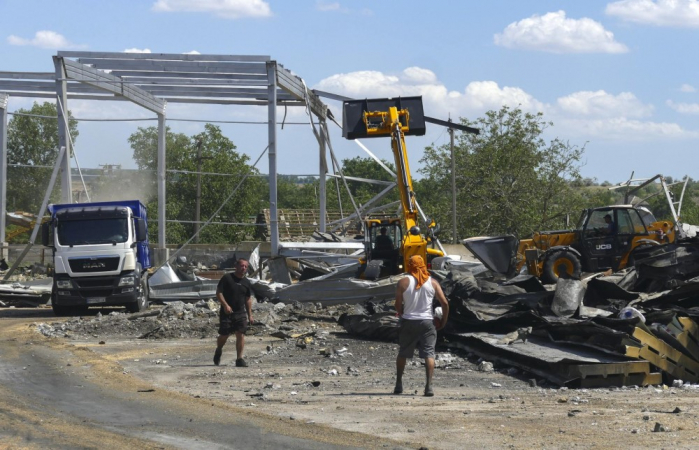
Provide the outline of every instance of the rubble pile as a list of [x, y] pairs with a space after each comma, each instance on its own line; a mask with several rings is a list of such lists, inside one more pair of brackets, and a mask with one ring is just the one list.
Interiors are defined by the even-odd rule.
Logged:
[[[680, 244], [655, 247], [647, 250], [634, 267], [613, 275], [595, 274], [581, 280], [560, 278], [556, 285], [544, 286], [534, 277], [522, 274], [506, 280], [498, 280], [486, 274], [473, 275], [470, 271], [453, 268], [447, 272], [435, 272], [450, 302], [451, 310], [445, 336], [453, 345], [475, 352], [492, 360], [500, 360], [546, 377], [549, 381], [569, 385], [586, 381], [592, 383], [653, 384], [661, 379], [669, 384], [679, 380], [695, 383], [699, 382], [699, 250], [696, 243], [686, 242]], [[635, 375], [628, 375], [629, 368], [638, 360], [650, 362], [649, 368], [637, 368]], [[602, 363], [597, 372], [579, 373], [583, 364]], [[627, 370], [626, 374], [611, 383], [606, 377], [615, 370]], [[569, 360], [578, 360], [577, 367]]]
[[[171, 302], [162, 307], [155, 307], [140, 313], [129, 314], [119, 311], [113, 311], [103, 315], [99, 312], [94, 317], [75, 317], [63, 322], [41, 323], [36, 325], [37, 332], [49, 337], [69, 337], [79, 339], [93, 337], [156, 339], [189, 338], [215, 338], [218, 334], [219, 303], [210, 299], [191, 304], [178, 301]], [[248, 331], [248, 335], [265, 334], [278, 335], [284, 338], [292, 339], [298, 335], [310, 333], [317, 329], [316, 322], [336, 323], [340, 316], [349, 312], [364, 311], [360, 308], [344, 305], [327, 308], [319, 304], [307, 303], [296, 303], [286, 305], [282, 303], [261, 303], [254, 301], [253, 306], [254, 323]]]

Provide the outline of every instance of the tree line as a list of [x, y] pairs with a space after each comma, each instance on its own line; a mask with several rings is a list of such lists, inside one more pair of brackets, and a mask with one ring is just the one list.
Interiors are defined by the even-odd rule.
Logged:
[[[457, 233], [459, 240], [470, 236], [509, 234], [525, 237], [538, 230], [559, 229], [573, 226], [582, 209], [621, 203], [624, 191], [607, 189], [611, 184], [580, 176], [585, 148], [558, 138], [544, 140], [543, 132], [553, 126], [541, 113], [534, 114], [506, 106], [473, 120], [461, 119], [462, 124], [481, 129], [480, 135], [457, 134], [454, 148]], [[249, 157], [237, 151], [234, 142], [215, 125], [206, 123], [203, 132], [190, 136], [167, 129], [166, 144], [167, 242], [184, 244], [194, 233], [197, 183], [197, 173], [201, 167], [200, 190], [201, 221], [205, 221], [225, 203], [210, 225], [201, 230], [200, 243], [234, 243], [255, 236], [255, 222], [258, 214], [270, 205], [268, 176], [253, 167]], [[45, 102], [14, 114], [8, 125], [8, 172], [7, 195], [8, 211], [38, 212], [57, 153], [57, 132], [55, 104]], [[127, 139], [138, 171], [122, 177], [116, 172], [105, 173], [91, 184], [93, 201], [112, 200], [121, 195], [146, 202], [151, 219], [157, 217], [157, 127], [145, 127], [139, 129]], [[452, 206], [451, 148], [447, 145], [427, 147], [420, 162], [419, 177], [413, 180], [416, 196], [425, 213], [442, 226], [442, 240], [452, 240]], [[362, 206], [386, 188], [386, 184], [373, 184], [328, 177], [327, 208], [348, 215], [355, 211], [352, 202]], [[278, 176], [278, 207], [282, 209], [319, 209], [319, 182], [316, 177]], [[390, 182], [395, 179], [371, 158], [356, 157], [343, 160], [340, 167], [332, 171], [346, 176]], [[699, 224], [699, 183], [689, 180], [684, 196], [682, 218], [685, 223]], [[639, 193], [659, 219], [672, 219], [664, 195], [651, 196], [659, 187], [652, 184]], [[394, 188], [377, 204], [390, 204], [382, 213], [396, 215], [399, 194]], [[77, 141], [78, 125], [69, 112], [71, 137]], [[151, 238], [157, 237], [157, 223], [153, 220], [150, 225]], [[52, 194], [52, 202], [60, 198], [57, 187]], [[382, 162], [395, 173], [393, 162]], [[679, 200], [679, 186], [673, 190]], [[21, 242], [25, 235], [15, 239]]]

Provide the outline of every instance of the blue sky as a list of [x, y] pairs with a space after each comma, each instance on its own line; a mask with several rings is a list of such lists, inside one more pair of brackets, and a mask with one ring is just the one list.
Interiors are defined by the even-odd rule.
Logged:
[[[308, 86], [356, 98], [422, 95], [427, 115], [444, 119], [462, 117], [474, 119], [505, 104], [532, 112], [540, 111], [555, 125], [545, 134], [586, 148], [582, 175], [612, 182], [624, 181], [633, 170], [638, 178], [658, 174], [699, 178], [699, 167], [693, 164], [699, 145], [699, 81], [698, 76], [699, 0], [543, 1], [500, 0], [480, 1], [406, 1], [156, 0], [127, 0], [107, 2], [91, 0], [0, 0], [0, 71], [54, 71], [51, 57], [57, 50], [122, 51], [149, 51], [154, 53], [267, 54], [303, 78]], [[139, 127], [156, 124], [152, 122], [80, 122], [76, 150], [82, 168], [111, 163], [134, 167], [126, 138]], [[318, 173], [317, 145], [309, 126], [287, 126], [278, 133], [279, 172], [291, 174]], [[170, 118], [224, 120], [266, 118], [265, 108], [170, 104], [167, 111]], [[122, 102], [70, 102], [75, 117], [113, 119], [153, 117], [150, 113]], [[267, 144], [266, 126], [222, 125], [223, 132], [254, 160]], [[407, 142], [413, 173], [417, 170], [424, 146], [447, 144], [449, 135], [439, 126], [429, 125], [426, 137], [410, 137]], [[330, 135], [339, 158], [366, 156], [355, 143], [344, 141], [336, 127]], [[389, 142], [379, 139], [364, 142], [370, 149], [384, 159], [391, 159]], [[172, 130], [193, 135], [202, 130], [204, 124], [171, 122]], [[10, 98], [10, 111], [31, 106], [33, 99]], [[303, 109], [294, 108], [287, 120], [303, 121]], [[341, 117], [341, 104], [326, 100], [337, 117]], [[267, 172], [266, 157], [258, 168]]]

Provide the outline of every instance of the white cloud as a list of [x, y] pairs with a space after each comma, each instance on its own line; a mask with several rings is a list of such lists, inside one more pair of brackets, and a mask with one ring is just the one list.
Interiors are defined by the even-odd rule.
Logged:
[[693, 86], [688, 84], [684, 84], [680, 87], [680, 91], [683, 92], [688, 93], [692, 93], [696, 92], [696, 88]]
[[316, 87], [317, 89], [340, 94], [355, 98], [374, 98], [422, 95], [426, 111], [435, 116], [445, 116], [450, 113], [470, 116], [492, 109], [498, 109], [504, 105], [521, 108], [528, 111], [540, 111], [545, 106], [520, 88], [512, 87], [501, 87], [494, 81], [470, 82], [463, 92], [448, 90], [431, 70], [418, 67], [411, 67], [396, 75], [390, 75], [375, 71], [361, 71], [344, 74], [337, 74], [320, 81]]
[[617, 95], [610, 94], [602, 90], [597, 91], [582, 91], [573, 93], [567, 96], [558, 98], [557, 104], [561, 111], [574, 116], [603, 117], [631, 117], [636, 118], [649, 117], [653, 111], [652, 105], [644, 105], [634, 94], [627, 92], [623, 92]]
[[25, 39], [11, 34], [7, 39], [7, 41], [10, 45], [25, 46], [32, 46], [49, 49], [74, 49], [85, 48], [85, 45], [79, 45], [71, 43], [62, 35], [53, 31], [48, 30], [36, 31], [34, 38], [30, 39]]
[[351, 9], [342, 5], [338, 2], [329, 2], [318, 0], [316, 3], [316, 10], [323, 12], [337, 12], [345, 14], [353, 14], [357, 13], [361, 15], [373, 15], [373, 11], [369, 9], [363, 8], [365, 9], [355, 10]]
[[600, 23], [588, 18], [576, 19], [568, 19], [563, 10], [556, 12], [551, 12], [541, 16], [537, 15], [509, 24], [503, 32], [494, 36], [494, 44], [509, 48], [541, 51], [555, 53], [625, 53], [629, 49], [623, 44], [615, 41], [613, 33], [604, 29]]
[[341, 6], [340, 6], [339, 2], [328, 3], [320, 1], [316, 1], [316, 8], [317, 10], [325, 12], [330, 11], [337, 11], [341, 10]]
[[642, 139], [699, 137], [698, 133], [687, 131], [677, 124], [649, 120], [654, 112], [654, 106], [643, 102], [630, 92], [615, 94], [602, 91], [581, 91], [557, 98], [551, 103], [545, 103], [518, 86], [499, 86], [497, 82], [490, 80], [468, 82], [463, 91], [448, 89], [430, 69], [411, 67], [397, 74], [387, 74], [377, 71], [363, 71], [333, 75], [322, 80], [314, 87], [321, 90], [354, 98], [375, 98], [422, 95], [426, 114], [433, 117], [465, 117], [474, 119], [491, 110], [497, 110], [504, 106], [521, 109], [527, 112], [544, 112], [544, 118], [556, 124], [553, 134], [571, 139], [605, 141], [631, 140], [635, 142]]
[[666, 103], [670, 108], [682, 114], [699, 114], [699, 104], [695, 103], [676, 103], [670, 100], [669, 99]]
[[270, 7], [266, 1], [260, 0], [157, 0], [153, 5], [152, 10], [159, 12], [198, 12], [211, 13], [219, 17], [229, 19], [236, 19], [250, 17], [268, 17], [272, 15]]
[[658, 26], [677, 27], [699, 27], [699, 0], [622, 0], [608, 4], [605, 11], [607, 15], [616, 16], [627, 21]]
[[151, 50], [147, 48], [146, 49], [130, 48], [128, 49], [126, 49], [122, 52], [129, 53], [151, 53]]
[[565, 118], [555, 119], [557, 133], [574, 133], [579, 137], [589, 139], [593, 138], [599, 141], [620, 141], [643, 142], [648, 139], [697, 137], [697, 133], [684, 130], [680, 125], [673, 123], [633, 120], [625, 117], [616, 117], [609, 119], [599, 119], [585, 120]]
[[191, 50], [191, 51], [183, 53], [185, 54], [196, 55], [200, 55], [201, 53], [199, 51], [195, 50]]

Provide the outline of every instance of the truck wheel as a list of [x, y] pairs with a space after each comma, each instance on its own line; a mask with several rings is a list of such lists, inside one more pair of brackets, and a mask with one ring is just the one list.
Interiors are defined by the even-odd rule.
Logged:
[[140, 293], [136, 303], [130, 304], [126, 306], [127, 311], [133, 313], [140, 312], [145, 310], [149, 308], [148, 292], [147, 281], [144, 275], [141, 282]]
[[581, 274], [581, 263], [577, 255], [570, 251], [564, 250], [552, 253], [548, 256], [544, 264], [542, 278], [543, 282], [547, 284], [555, 284], [559, 277], [574, 278], [579, 278]]

